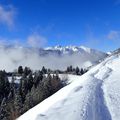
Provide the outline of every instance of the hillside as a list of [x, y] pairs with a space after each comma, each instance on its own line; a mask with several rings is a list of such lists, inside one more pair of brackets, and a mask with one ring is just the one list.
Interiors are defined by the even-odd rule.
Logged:
[[118, 54], [114, 54], [107, 58], [101, 63], [82, 76], [80, 76], [68, 75], [68, 80], [72, 83], [63, 88], [55, 94], [33, 108], [17, 119], [20, 120], [69, 120], [120, 120], [120, 72], [119, 67], [120, 69], [120, 55]]

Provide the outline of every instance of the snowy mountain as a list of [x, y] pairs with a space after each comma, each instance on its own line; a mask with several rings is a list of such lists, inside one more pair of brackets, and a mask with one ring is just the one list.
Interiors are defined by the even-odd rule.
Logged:
[[88, 67], [98, 63], [100, 60], [104, 59], [107, 55], [106, 53], [102, 52], [92, 49], [82, 46], [81, 47], [71, 46], [62, 47], [60, 46], [51, 47], [43, 48], [27, 48], [20, 46], [0, 46], [0, 53], [1, 57], [0, 62], [0, 69], [4, 69], [8, 71], [11, 71], [16, 68], [20, 65], [24, 66], [28, 66], [33, 69], [35, 70], [37, 69], [41, 69], [42, 66], [53, 69], [66, 69], [67, 66], [72, 65], [75, 67], [77, 66], [82, 67]]
[[120, 68], [120, 54], [114, 54], [109, 57], [108, 57], [103, 61], [99, 64], [90, 70], [85, 74], [83, 76], [67, 75], [68, 79], [71, 83], [65, 87], [60, 90], [56, 93], [39, 104], [21, 116], [18, 120], [70, 120], [120, 120]]
[[97, 50], [93, 49], [83, 46], [62, 46], [58, 45], [53, 47], [47, 47], [43, 49], [48, 52], [48, 55], [51, 50], [54, 54], [54, 52], [58, 53], [62, 55], [68, 54], [70, 54], [68, 55], [77, 53], [82, 54], [86, 54], [84, 53], [93, 54], [102, 54], [103, 56], [103, 52], [101, 52]]

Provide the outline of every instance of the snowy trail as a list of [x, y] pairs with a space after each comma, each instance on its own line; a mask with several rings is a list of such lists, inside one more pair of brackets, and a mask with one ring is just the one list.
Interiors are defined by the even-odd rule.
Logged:
[[[94, 83], [96, 83], [95, 87], [94, 85], [93, 87], [94, 87], [92, 92], [94, 93], [90, 96], [92, 100], [93, 101], [89, 101], [87, 106], [86, 109], [86, 110], [90, 110], [88, 112], [88, 115], [87, 114], [85, 115], [89, 117], [86, 118], [86, 120], [112, 120], [111, 115], [109, 109], [106, 104], [106, 101], [104, 97], [104, 92], [103, 87], [102, 89], [105, 79], [106, 79], [110, 76], [109, 75], [112, 71], [112, 69], [108, 67], [105, 67], [106, 65], [104, 62], [104, 67], [100, 69], [101, 70], [98, 70], [91, 74], [91, 75], [93, 78]], [[92, 112], [92, 113], [90, 112], [91, 110]], [[103, 80], [104, 78], [104, 82]]]
[[105, 98], [104, 97], [104, 93], [102, 88], [102, 84], [103, 84], [101, 80], [96, 79], [98, 83], [95, 89], [96, 89], [95, 92], [95, 97], [92, 104], [93, 105], [92, 109], [93, 107], [92, 111], [95, 113], [93, 113], [94, 115], [93, 120], [112, 120], [111, 117], [109, 110], [106, 104]]
[[[99, 114], [97, 115], [96, 116], [94, 120], [113, 120], [111, 119], [111, 115], [107, 106], [106, 103], [105, 99], [103, 95], [104, 95], [103, 90], [101, 87], [102, 87], [102, 83], [99, 83], [101, 84], [97, 86], [96, 91], [96, 102], [95, 106], [96, 104], [95, 111], [95, 112]], [[99, 115], [99, 119], [98, 118]]]
[[106, 65], [107, 63], [107, 61], [105, 61], [102, 65], [101, 69], [99, 69], [93, 74], [92, 75], [96, 81], [97, 82], [95, 94], [95, 98], [93, 99], [95, 99], [94, 103], [91, 103], [95, 106], [93, 106], [94, 116], [93, 120], [112, 120], [110, 112], [108, 107], [106, 103], [106, 100], [104, 96], [104, 92], [103, 87], [104, 81], [108, 78], [112, 71], [112, 69]]
[[119, 67], [120, 69], [120, 57], [118, 56], [114, 56], [109, 58], [108, 58], [98, 65], [82, 76], [68, 75], [69, 81], [71, 81], [71, 84], [63, 88], [55, 94], [44, 101], [32, 109], [27, 112], [18, 119], [19, 120], [120, 120], [120, 75], [119, 77], [120, 72]]

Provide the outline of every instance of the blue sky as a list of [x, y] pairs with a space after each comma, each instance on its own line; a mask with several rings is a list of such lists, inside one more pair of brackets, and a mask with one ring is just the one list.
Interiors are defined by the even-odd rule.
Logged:
[[42, 47], [43, 46], [52, 46], [60, 44], [64, 46], [67, 45], [83, 45], [89, 47], [98, 49], [104, 51], [114, 50], [120, 46], [120, 0], [23, 0], [25, 1], [19, 0], [14, 1], [10, 0], [1, 0], [0, 3], [0, 42], [6, 41], [6, 43], [20, 43], [24, 45], [38, 46]]

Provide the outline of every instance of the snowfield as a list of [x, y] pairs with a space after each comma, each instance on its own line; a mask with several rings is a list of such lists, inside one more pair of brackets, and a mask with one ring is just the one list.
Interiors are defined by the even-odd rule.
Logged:
[[107, 58], [101, 63], [82, 76], [68, 75], [68, 79], [71, 83], [65, 87], [60, 90], [56, 93], [33, 108], [21, 116], [18, 120], [120, 120], [120, 56], [118, 55], [114, 55]]

